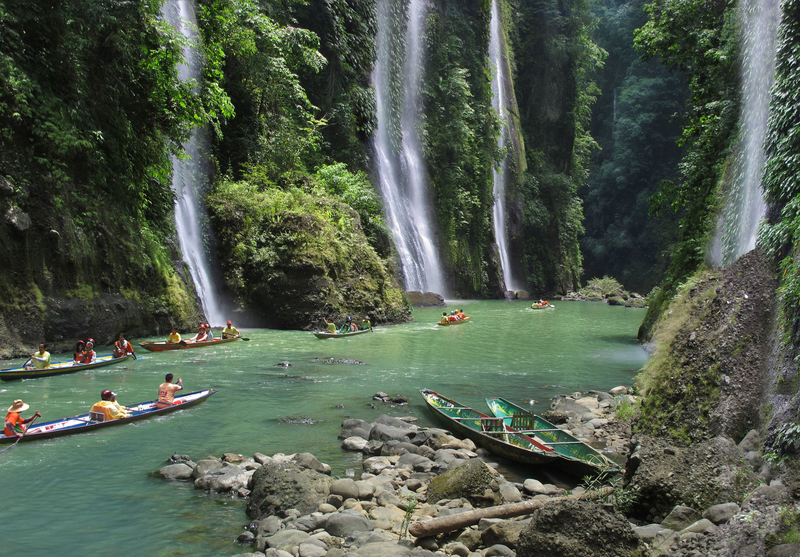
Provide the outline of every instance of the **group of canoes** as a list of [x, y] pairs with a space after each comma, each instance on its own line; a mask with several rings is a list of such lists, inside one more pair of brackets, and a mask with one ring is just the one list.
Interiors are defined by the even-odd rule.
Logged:
[[[209, 389], [180, 396], [174, 394], [183, 389], [181, 378], [173, 385], [172, 374], [167, 374], [164, 382], [159, 386], [157, 399], [140, 403], [135, 406], [123, 406], [116, 402], [116, 393], [107, 389], [102, 391], [101, 400], [92, 406], [88, 413], [44, 423], [34, 427], [34, 423], [41, 415], [38, 411], [30, 418], [22, 418], [20, 414], [29, 409], [29, 405], [17, 398], [8, 409], [0, 437], [0, 443], [16, 443], [20, 441], [44, 438], [90, 430], [140, 419], [155, 414], [162, 414], [200, 402], [217, 391]], [[0, 379], [7, 381], [56, 375], [115, 364], [132, 358], [137, 359], [132, 346], [121, 332], [111, 355], [97, 356], [94, 350], [94, 340], [90, 338], [87, 342], [79, 341], [72, 360], [51, 364], [51, 358], [44, 342], [39, 344], [39, 349], [21, 367], [0, 370]], [[214, 339], [209, 324], [201, 324], [197, 335], [184, 342], [174, 326], [167, 342], [139, 343], [146, 349], [152, 351], [208, 346], [235, 341], [241, 338], [240, 332], [228, 321], [220, 339]]]
[[486, 398], [492, 416], [488, 415], [428, 389], [421, 389], [421, 393], [429, 410], [449, 429], [471, 439], [477, 444], [498, 455], [524, 464], [537, 465], [556, 463], [565, 471], [579, 477], [619, 471], [619, 466], [597, 450], [539, 416], [503, 398]]

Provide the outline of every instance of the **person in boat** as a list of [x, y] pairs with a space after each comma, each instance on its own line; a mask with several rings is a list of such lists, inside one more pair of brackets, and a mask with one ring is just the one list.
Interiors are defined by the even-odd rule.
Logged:
[[7, 414], [5, 419], [3, 432], [7, 436], [11, 436], [22, 437], [27, 429], [25, 424], [29, 424], [37, 417], [42, 416], [37, 410], [31, 418], [23, 419], [19, 414], [29, 409], [29, 405], [24, 403], [22, 400], [18, 399], [7, 409]]
[[113, 353], [113, 357], [117, 358], [128, 355], [132, 355], [135, 356], [132, 346], [125, 338], [124, 333], [119, 333], [119, 340], [115, 342], [115, 345]]
[[85, 344], [83, 340], [79, 340], [76, 344], [76, 346], [74, 355], [73, 364], [81, 364], [85, 354]]
[[46, 349], [46, 345], [43, 342], [39, 344], [38, 352], [34, 353], [30, 358], [31, 362], [31, 365], [26, 366], [26, 369], [42, 369], [49, 368], [51, 363], [50, 358], [51, 358], [50, 354]]
[[348, 318], [350, 330], [350, 332], [355, 332], [359, 329], [358, 328], [355, 322], [350, 318]]
[[181, 337], [177, 330], [177, 328], [173, 325], [172, 327], [171, 325], [171, 330], [167, 343], [170, 344], [176, 344], [181, 342]]
[[96, 362], [96, 353], [93, 349], [94, 345], [94, 340], [91, 338], [89, 338], [86, 343], [86, 350], [84, 354], [83, 361], [80, 363], [87, 364], [91, 364]]
[[323, 321], [326, 327], [327, 332], [334, 334], [337, 332], [336, 326], [334, 322], [330, 321], [330, 322], [325, 318], [323, 318]]
[[165, 382], [160, 385], [158, 391], [158, 395], [157, 408], [163, 408], [175, 405], [174, 398], [175, 391], [176, 392], [183, 389], [182, 380], [178, 377], [177, 384], [172, 384], [173, 376], [172, 372], [165, 375]]
[[366, 315], [362, 321], [362, 330], [368, 330], [371, 328], [371, 324], [369, 319]]
[[449, 321], [452, 322], [457, 322], [458, 320], [455, 314], [455, 311], [451, 311], [449, 318]]
[[447, 324], [449, 323], [449, 319], [447, 313], [448, 312], [443, 312], [443, 314], [440, 322], [443, 324]]
[[205, 342], [208, 340], [208, 336], [205, 330], [205, 324], [200, 323], [199, 328], [198, 334], [185, 342], [193, 343], [196, 342]]
[[222, 339], [237, 338], [241, 337], [240, 332], [236, 328], [232, 326], [232, 322], [228, 319], [226, 328], [222, 332]]
[[350, 324], [353, 320], [349, 317], [347, 317], [346, 320], [340, 328], [339, 331], [340, 335], [345, 333], [350, 332], [351, 328], [350, 329]]
[[206, 341], [212, 341], [214, 340], [214, 336], [209, 323], [206, 323], [204, 326], [207, 337]]
[[464, 314], [463, 310], [457, 310], [457, 311], [456, 315], [459, 321], [464, 320], [466, 317], [465, 312]]
[[104, 390], [101, 394], [101, 400], [93, 405], [90, 411], [104, 414], [104, 421], [109, 421], [122, 418], [125, 418], [129, 416], [127, 408], [122, 406], [116, 402], [116, 394], [110, 390]]

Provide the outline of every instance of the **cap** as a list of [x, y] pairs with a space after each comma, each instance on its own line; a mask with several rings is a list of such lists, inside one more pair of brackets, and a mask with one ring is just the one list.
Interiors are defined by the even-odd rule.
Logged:
[[101, 398], [104, 400], [109, 400], [117, 395], [117, 394], [110, 390], [103, 390], [101, 394]]
[[232, 323], [229, 319], [227, 322], [227, 325], [231, 325]]

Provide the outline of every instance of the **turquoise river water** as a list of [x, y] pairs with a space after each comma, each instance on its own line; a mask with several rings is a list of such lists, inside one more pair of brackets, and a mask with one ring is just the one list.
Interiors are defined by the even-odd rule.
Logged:
[[[524, 302], [466, 301], [449, 303], [449, 309], [462, 306], [473, 322], [454, 327], [437, 327], [442, 308], [415, 308], [413, 323], [378, 328], [372, 333], [345, 339], [318, 340], [309, 332], [258, 329], [242, 331], [250, 339], [213, 348], [156, 353], [137, 350], [138, 361], [110, 368], [0, 384], [0, 401], [3, 411], [18, 397], [31, 405], [30, 413], [39, 409], [45, 421], [86, 412], [105, 388], [115, 390], [122, 405], [151, 400], [167, 372], [182, 378], [188, 392], [213, 387], [221, 391], [198, 406], [161, 417], [84, 434], [21, 444], [0, 453], [1, 530], [0, 555], [33, 556], [56, 554], [62, 557], [110, 554], [155, 557], [184, 555], [198, 557], [235, 554], [248, 550], [234, 543], [247, 521], [244, 502], [221, 497], [211, 498], [188, 483], [170, 483], [148, 475], [174, 453], [187, 454], [195, 460], [224, 452], [276, 454], [309, 451], [332, 466], [334, 476], [344, 476], [350, 468], [358, 471], [361, 454], [344, 452], [337, 437], [342, 420], [351, 416], [371, 421], [382, 413], [417, 416], [422, 426], [434, 426], [417, 390], [426, 387], [484, 411], [484, 396], [502, 396], [544, 411], [555, 394], [628, 385], [647, 358], [635, 337], [645, 311], [594, 303], [558, 303], [555, 310], [531, 311]], [[370, 399], [377, 391], [408, 396], [408, 408], [393, 408]], [[365, 364], [329, 364], [312, 360], [332, 357], [357, 360]], [[523, 477], [536, 477], [536, 470], [512, 470]], [[2, 368], [22, 364], [22, 360], [0, 362]], [[285, 360], [293, 365], [287, 368], [275, 366]], [[54, 354], [53, 362], [69, 358]]]

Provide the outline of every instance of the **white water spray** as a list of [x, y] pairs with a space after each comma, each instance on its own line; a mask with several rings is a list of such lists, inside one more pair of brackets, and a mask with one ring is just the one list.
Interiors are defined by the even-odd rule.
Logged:
[[403, 102], [400, 120], [401, 144], [399, 154], [392, 144], [391, 131], [393, 124], [391, 98], [391, 66], [396, 48], [391, 42], [391, 24], [389, 0], [377, 0], [377, 34], [378, 56], [373, 76], [376, 98], [377, 127], [375, 142], [380, 189], [386, 209], [388, 222], [401, 261], [406, 290], [430, 291], [446, 295], [443, 273], [436, 246], [432, 215], [425, 176], [423, 153], [417, 130], [420, 121], [421, 109], [419, 96], [422, 76], [422, 44], [425, 15], [421, 0], [411, 0], [408, 9], [408, 25], [406, 31], [406, 54], [403, 66]]
[[743, 40], [742, 83], [742, 109], [741, 120], [742, 134], [736, 180], [727, 196], [712, 248], [712, 261], [716, 264], [729, 264], [755, 247], [759, 227], [766, 210], [762, 187], [763, 169], [766, 159], [764, 146], [769, 114], [770, 91], [774, 82], [776, 37], [780, 18], [780, 0], [740, 0], [738, 11]]
[[[212, 238], [205, 207], [202, 198], [208, 186], [207, 154], [210, 144], [207, 128], [197, 128], [184, 148], [188, 159], [172, 158], [173, 177], [172, 188], [176, 196], [175, 217], [178, 236], [183, 258], [189, 268], [207, 320], [211, 326], [223, 325], [226, 319], [220, 303], [220, 297], [213, 279], [214, 266], [206, 249], [206, 238]], [[190, 0], [167, 0], [162, 9], [163, 17], [194, 44], [198, 41], [194, 7]], [[191, 47], [184, 50], [184, 62], [179, 65], [178, 71], [180, 80], [200, 80], [203, 62], [199, 48]]]
[[[505, 148], [507, 143], [506, 138], [509, 132], [508, 120], [505, 93], [505, 65], [504, 65], [498, 0], [493, 0], [491, 11], [489, 55], [492, 66], [492, 80], [493, 108], [499, 115], [502, 123], [497, 145], [502, 152]], [[504, 155], [499, 168], [493, 170], [493, 191], [494, 201], [493, 210], [494, 234], [501, 262], [501, 267], [506, 289], [515, 291], [520, 289], [513, 279], [511, 267], [506, 224], [506, 204], [505, 193], [507, 170], [507, 156]]]

